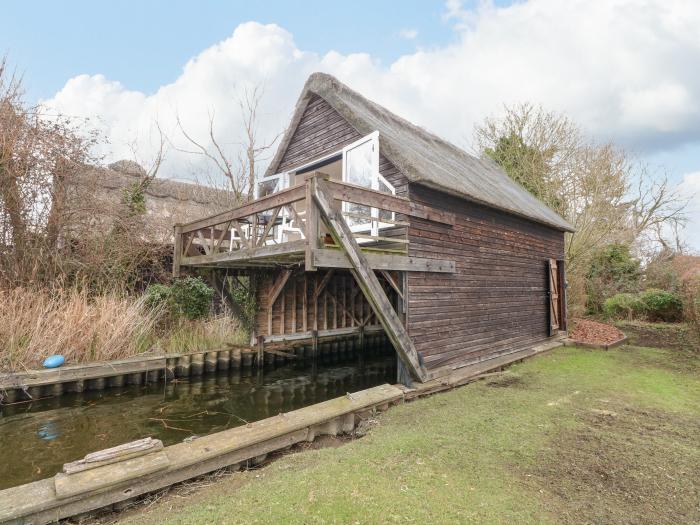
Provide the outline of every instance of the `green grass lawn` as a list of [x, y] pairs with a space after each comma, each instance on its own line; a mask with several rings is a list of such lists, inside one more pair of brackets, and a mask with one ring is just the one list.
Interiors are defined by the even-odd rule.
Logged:
[[120, 517], [125, 523], [360, 523], [683, 523], [700, 522], [700, 356], [684, 351], [625, 346], [610, 352], [564, 348], [510, 368], [504, 375], [389, 409], [366, 436], [337, 448], [326, 448], [287, 455], [263, 468], [232, 474], [185, 498], [168, 495], [147, 508], [141, 507]]

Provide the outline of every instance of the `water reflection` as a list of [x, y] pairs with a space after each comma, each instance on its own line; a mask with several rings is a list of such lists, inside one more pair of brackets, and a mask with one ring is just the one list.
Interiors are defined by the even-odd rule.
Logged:
[[289, 411], [345, 394], [395, 380], [395, 359], [391, 357], [374, 357], [364, 362], [357, 359], [334, 365], [287, 366], [264, 373], [235, 371], [188, 380], [177, 380], [172, 383], [70, 394], [25, 404], [0, 407], [0, 447], [4, 457], [0, 465], [0, 489], [51, 476], [61, 469], [63, 463], [81, 458], [87, 453], [148, 436], [159, 438], [167, 445], [176, 443], [191, 436], [208, 434]]

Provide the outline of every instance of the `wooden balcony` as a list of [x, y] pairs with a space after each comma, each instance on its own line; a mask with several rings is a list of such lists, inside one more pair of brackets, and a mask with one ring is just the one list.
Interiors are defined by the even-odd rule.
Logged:
[[352, 268], [347, 253], [334, 238], [319, 212], [319, 203], [312, 190], [320, 184], [331, 202], [332, 213], [347, 224], [350, 232], [372, 269], [413, 271], [454, 272], [454, 262], [438, 259], [409, 257], [408, 227], [411, 217], [454, 225], [454, 214], [428, 207], [403, 198], [348, 184], [330, 180], [323, 173], [315, 172], [306, 176], [302, 184], [269, 195], [231, 210], [175, 227], [174, 275], [178, 275], [182, 266], [247, 268], [304, 265], [309, 272], [319, 268]]

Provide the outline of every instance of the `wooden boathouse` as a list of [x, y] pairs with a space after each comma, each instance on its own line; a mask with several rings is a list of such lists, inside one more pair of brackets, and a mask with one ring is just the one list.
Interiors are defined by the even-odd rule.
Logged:
[[454, 369], [531, 348], [566, 330], [564, 234], [573, 231], [571, 225], [507, 176], [494, 162], [477, 158], [370, 101], [328, 74], [314, 73], [306, 82], [289, 126], [252, 202], [231, 210], [175, 227], [174, 275], [188, 268], [207, 267], [253, 278], [258, 306], [252, 344], [263, 345], [275, 342], [307, 341], [313, 344], [326, 337], [358, 337], [383, 330], [399, 356], [399, 380], [423, 382], [449, 373]]

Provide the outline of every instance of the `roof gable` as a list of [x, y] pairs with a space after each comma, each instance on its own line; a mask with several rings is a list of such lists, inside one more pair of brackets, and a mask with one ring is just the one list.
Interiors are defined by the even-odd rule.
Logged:
[[568, 222], [514, 181], [490, 159], [478, 159], [450, 143], [396, 115], [359, 94], [328, 74], [314, 73], [308, 79], [299, 98], [292, 120], [268, 169], [268, 175], [276, 171], [309, 102], [314, 95], [320, 96], [362, 136], [378, 130], [380, 139], [380, 150], [411, 182], [420, 184], [545, 224], [564, 231], [575, 231]]

